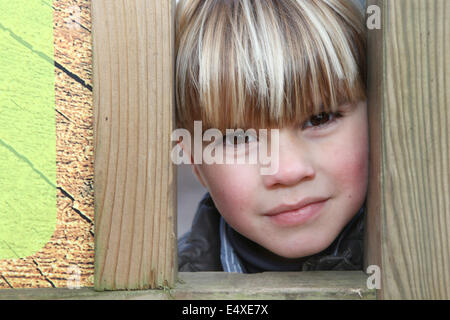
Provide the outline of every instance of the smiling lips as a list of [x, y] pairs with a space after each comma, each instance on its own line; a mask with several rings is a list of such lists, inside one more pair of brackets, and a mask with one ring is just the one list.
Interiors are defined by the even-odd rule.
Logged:
[[300, 225], [305, 223], [318, 215], [323, 207], [326, 203], [329, 198], [306, 198], [295, 204], [289, 205], [284, 204], [277, 207], [265, 214], [270, 220], [277, 224], [281, 226], [289, 226]]

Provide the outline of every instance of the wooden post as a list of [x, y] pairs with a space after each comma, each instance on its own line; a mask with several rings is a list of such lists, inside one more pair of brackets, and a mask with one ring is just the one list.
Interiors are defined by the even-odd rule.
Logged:
[[174, 121], [173, 77], [174, 45], [174, 0], [128, 0], [122, 1], [92, 0], [93, 40], [93, 72], [95, 123], [95, 274], [94, 286], [96, 290], [141, 289], [173, 286], [176, 275], [176, 188], [175, 169], [170, 159], [171, 142], [170, 137]]
[[380, 125], [372, 124], [372, 135], [379, 134], [379, 138], [372, 136], [372, 151], [380, 151], [378, 168], [375, 160], [372, 173], [380, 171], [380, 181], [373, 181], [371, 198], [379, 198], [379, 205], [372, 203], [369, 210], [369, 219], [378, 223], [369, 226], [368, 264], [378, 263], [381, 270], [381, 299], [450, 299], [450, 110], [450, 67], [448, 63], [450, 59], [450, 2], [446, 0], [370, 0], [368, 5], [377, 5], [381, 8], [382, 30], [369, 31], [369, 48], [371, 52], [369, 84], [371, 100], [369, 104], [374, 116], [373, 121], [380, 119]]

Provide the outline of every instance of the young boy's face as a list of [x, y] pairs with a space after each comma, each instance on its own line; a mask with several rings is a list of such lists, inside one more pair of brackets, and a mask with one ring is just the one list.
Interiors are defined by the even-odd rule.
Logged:
[[365, 101], [358, 104], [341, 106], [338, 111], [342, 116], [319, 119], [315, 118], [296, 128], [283, 128], [279, 130], [279, 170], [273, 175], [261, 175], [259, 165], [251, 164], [233, 164], [193, 165], [194, 172], [210, 193], [218, 210], [230, 226], [244, 236], [278, 255], [289, 258], [297, 258], [318, 253], [329, 246], [364, 203], [367, 188], [368, 172], [368, 132], [367, 107]]

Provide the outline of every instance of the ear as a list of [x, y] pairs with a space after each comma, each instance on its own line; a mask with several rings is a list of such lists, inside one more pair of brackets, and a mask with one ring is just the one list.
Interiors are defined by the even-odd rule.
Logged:
[[196, 177], [198, 181], [202, 184], [203, 187], [207, 189], [207, 186], [205, 181], [200, 172], [199, 167], [198, 165], [191, 162], [191, 168], [193, 173]]

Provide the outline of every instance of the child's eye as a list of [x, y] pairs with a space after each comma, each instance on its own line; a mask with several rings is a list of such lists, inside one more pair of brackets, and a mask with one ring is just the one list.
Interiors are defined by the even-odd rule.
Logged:
[[338, 112], [332, 113], [323, 112], [319, 114], [311, 116], [303, 125], [302, 129], [318, 127], [320, 127], [324, 126], [333, 122], [338, 118], [342, 117], [342, 114]]
[[246, 134], [243, 132], [235, 132], [235, 133], [223, 136], [223, 142], [224, 146], [233, 146], [235, 147], [242, 144], [249, 144], [257, 141], [257, 137], [252, 135]]

